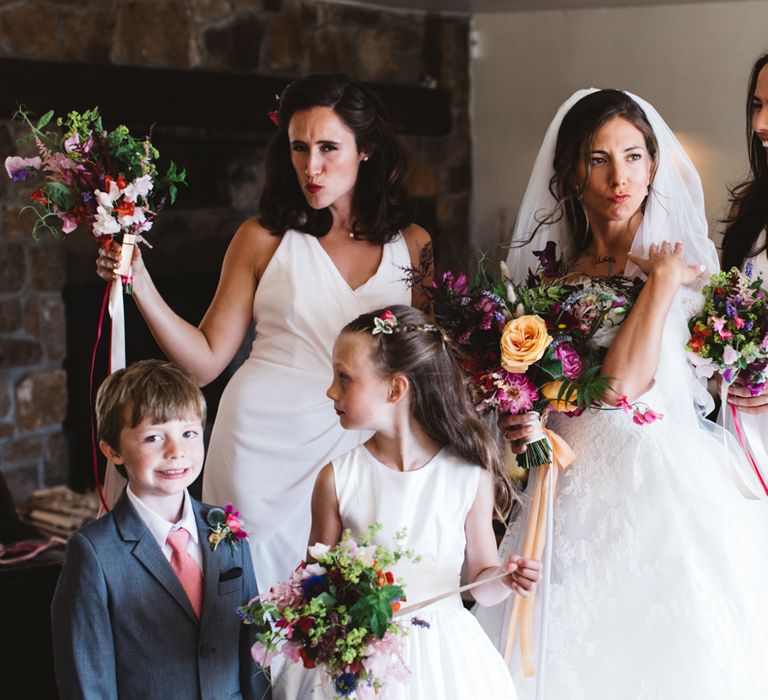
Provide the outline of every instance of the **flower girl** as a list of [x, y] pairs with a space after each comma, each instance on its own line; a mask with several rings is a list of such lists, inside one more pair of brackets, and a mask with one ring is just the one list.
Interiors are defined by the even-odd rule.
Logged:
[[[445, 593], [455, 592], [418, 610], [418, 619], [410, 619], [402, 659], [411, 672], [406, 684], [388, 683], [385, 694], [387, 700], [465, 700], [470, 697], [515, 699], [516, 694], [506, 665], [472, 615], [464, 607], [457, 589], [463, 564], [469, 582], [489, 581], [472, 589], [478, 604], [492, 605], [508, 597], [512, 591], [525, 597], [540, 578], [541, 563], [513, 556], [500, 563], [492, 526], [493, 511], [503, 516], [513, 497], [496, 444], [474, 412], [465, 393], [459, 369], [439, 327], [431, 324], [423, 313], [407, 306], [395, 306], [359, 316], [342, 330], [333, 349], [334, 378], [328, 394], [344, 428], [375, 430], [367, 442], [324, 467], [317, 478], [313, 495], [310, 543], [336, 544], [347, 527], [357, 536], [375, 521], [384, 524], [376, 540], [391, 546], [396, 532], [406, 527], [405, 546], [422, 556], [417, 564], [402, 558], [394, 571], [404, 582], [409, 607]], [[275, 698], [323, 698], [332, 696], [332, 690], [321, 682], [319, 675], [290, 664], [276, 680]]]

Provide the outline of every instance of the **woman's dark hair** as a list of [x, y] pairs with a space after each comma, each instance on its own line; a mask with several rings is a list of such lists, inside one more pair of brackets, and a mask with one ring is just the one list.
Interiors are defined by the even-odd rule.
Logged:
[[[625, 119], [641, 132], [645, 140], [645, 146], [652, 161], [651, 182], [657, 168], [658, 141], [645, 113], [638, 103], [625, 93], [614, 89], [605, 89], [587, 95], [573, 105], [563, 119], [558, 133], [553, 164], [554, 172], [549, 184], [549, 190], [556, 202], [554, 209], [546, 214], [531, 234], [530, 241], [540, 227], [553, 224], [565, 217], [568, 228], [573, 237], [574, 247], [573, 252], [577, 255], [585, 251], [592, 243], [592, 235], [586, 215], [580, 201], [580, 196], [586, 184], [591, 169], [590, 154], [595, 134], [604, 124], [617, 117]], [[585, 165], [585, 176], [580, 182], [577, 171], [581, 163]]]
[[361, 164], [353, 198], [354, 233], [357, 238], [377, 243], [386, 243], [412, 222], [412, 208], [406, 189], [407, 159], [389, 123], [388, 116], [377, 95], [365, 86], [350, 80], [343, 74], [316, 74], [299, 79], [287, 85], [279, 99], [278, 131], [268, 145], [265, 162], [265, 182], [259, 205], [258, 217], [261, 224], [278, 236], [291, 227], [321, 238], [332, 226], [332, 215], [328, 209], [315, 210], [308, 205], [292, 165], [288, 132], [290, 120], [296, 112], [317, 107], [330, 107], [355, 136], [358, 151], [365, 151], [370, 158]]
[[768, 63], [768, 52], [757, 59], [753, 66], [748, 86], [746, 106], [746, 132], [750, 165], [750, 175], [747, 180], [729, 190], [731, 207], [728, 217], [721, 222], [726, 224], [722, 246], [722, 269], [727, 270], [733, 267], [741, 267], [747, 257], [751, 257], [765, 251], [767, 245], [755, 246], [759, 235], [768, 225], [768, 163], [766, 159], [766, 151], [756, 134], [752, 130], [753, 101], [760, 72]]
[[495, 486], [495, 501], [497, 516], [503, 521], [510, 509], [514, 496], [497, 440], [482, 422], [471, 405], [460, 369], [441, 329], [432, 323], [426, 314], [409, 306], [397, 305], [388, 308], [395, 316], [398, 323], [392, 334], [372, 334], [375, 324], [374, 319], [383, 315], [387, 309], [381, 309], [361, 315], [343, 328], [341, 333], [363, 333], [371, 337], [373, 362], [381, 376], [388, 377], [398, 373], [406, 376], [410, 385], [410, 404], [413, 417], [426, 432], [440, 444], [449, 446], [462, 458], [468, 462], [479, 465], [492, 473]]

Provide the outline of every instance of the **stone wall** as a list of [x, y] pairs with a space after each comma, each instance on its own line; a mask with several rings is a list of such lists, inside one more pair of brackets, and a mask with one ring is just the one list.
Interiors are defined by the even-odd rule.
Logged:
[[[468, 259], [468, 219], [470, 180], [470, 145], [468, 123], [468, 18], [366, 8], [355, 5], [293, 0], [0, 0], [0, 56], [48, 61], [231, 72], [291, 78], [312, 72], [343, 71], [364, 82], [439, 87], [450, 91], [453, 125], [449, 136], [402, 136], [413, 162], [411, 190], [418, 199], [420, 220], [434, 235], [439, 264], [461, 268]], [[67, 481], [78, 486], [88, 486], [78, 475], [88, 473], [89, 435], [80, 421], [66, 436], [61, 423], [71, 422], [73, 397], [71, 367], [89, 365], [92, 337], [66, 338], [65, 299], [79, 299], [78, 290], [87, 283], [95, 287], [93, 242], [78, 232], [69, 240], [31, 239], [32, 216], [21, 213], [30, 189], [11, 182], [0, 176], [0, 469], [17, 500], [37, 488]], [[229, 159], [214, 173], [216, 196], [203, 197], [200, 182], [156, 223], [157, 245], [150, 264], [159, 285], [174, 293], [180, 256], [187, 255], [187, 274], [207, 275], [204, 289], [213, 289], [223, 253], [238, 222], [255, 211], [264, 146], [270, 134], [224, 134], [204, 131], [192, 135], [228, 145]], [[24, 151], [14, 142], [19, 133], [14, 123], [0, 120], [0, 157]], [[158, 141], [178, 162], [186, 163], [178, 132], [158, 130]], [[89, 306], [67, 305], [67, 314], [82, 314], [95, 329], [99, 295], [88, 290]], [[148, 336], [139, 319], [129, 314], [129, 340]], [[153, 354], [147, 345], [129, 343], [129, 361]], [[194, 254], [179, 244], [179, 236], [162, 238], [163, 230], [172, 230], [195, 242]], [[138, 86], [117, 86], [128, 100], [142, 99]], [[197, 323], [204, 307], [184, 310], [190, 320]]]

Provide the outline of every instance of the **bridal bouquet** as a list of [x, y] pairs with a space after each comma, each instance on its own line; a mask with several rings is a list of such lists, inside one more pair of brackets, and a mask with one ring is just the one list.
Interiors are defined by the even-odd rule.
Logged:
[[[31, 193], [32, 208], [38, 216], [32, 232], [35, 237], [44, 229], [55, 235], [68, 234], [81, 226], [99, 242], [107, 242], [121, 234], [128, 245], [144, 241], [143, 234], [148, 231], [167, 198], [174, 203], [179, 185], [186, 183], [186, 173], [171, 162], [165, 174], [160, 176], [156, 163], [159, 155], [149, 136], [136, 140], [122, 124], [111, 131], [104, 130], [98, 107], [81, 113], [73, 111], [55, 121], [59, 128], [55, 131], [47, 130], [55, 117], [50, 110], [36, 121], [22, 108], [14, 115], [28, 127], [28, 133], [21, 140], [34, 141], [39, 155], [28, 158], [12, 156], [5, 159], [6, 172], [14, 182], [34, 178], [40, 186]], [[118, 270], [121, 275], [129, 276], [130, 256], [124, 256], [127, 268]]]
[[301, 563], [289, 580], [278, 584], [240, 609], [245, 624], [256, 625], [258, 631], [252, 653], [258, 663], [267, 666], [278, 653], [295, 663], [301, 662], [305, 668], [319, 668], [332, 686], [337, 697], [353, 696], [358, 700], [385, 696], [386, 685], [391, 678], [406, 683], [410, 672], [402, 660], [401, 642], [407, 628], [392, 618], [406, 597], [403, 587], [387, 569], [404, 557], [418, 561], [412, 552], [401, 548], [400, 541], [406, 536], [404, 531], [397, 533], [394, 551], [372, 542], [382, 525], [375, 523], [356, 541], [348, 529], [334, 548], [320, 543], [308, 548], [315, 564]]
[[689, 320], [690, 338], [685, 348], [689, 351], [689, 359], [698, 376], [709, 378], [717, 371], [722, 373], [724, 382], [730, 384], [737, 379], [755, 396], [764, 392], [768, 378], [768, 297], [761, 278], [752, 279], [748, 273], [733, 269], [714, 274], [703, 289], [704, 303], [702, 312]]
[[[458, 351], [474, 405], [479, 412], [494, 410], [514, 414], [555, 410], [576, 416], [588, 408], [608, 408], [600, 400], [610, 387], [610, 379], [599, 375], [602, 355], [639, 292], [639, 282], [620, 277], [569, 281], [561, 276], [561, 261], [557, 260], [555, 244], [550, 242], [544, 251], [535, 252], [540, 264], [522, 284], [511, 280], [503, 262], [501, 277], [493, 279], [481, 264], [472, 282], [463, 274], [445, 273], [431, 283], [419, 288], [430, 298], [437, 322], [445, 328]], [[543, 434], [529, 444], [527, 451], [517, 457], [521, 467], [528, 468], [549, 463], [552, 449]], [[617, 407], [632, 412], [636, 423], [647, 423], [660, 417], [650, 409], [644, 411], [621, 398]], [[412, 276], [418, 286], [418, 275]]]

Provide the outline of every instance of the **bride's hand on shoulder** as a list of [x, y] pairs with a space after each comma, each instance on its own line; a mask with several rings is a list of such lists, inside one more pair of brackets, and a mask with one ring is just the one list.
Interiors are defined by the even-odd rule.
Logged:
[[677, 286], [690, 284], [700, 276], [705, 270], [704, 265], [691, 265], [685, 262], [683, 255], [684, 251], [683, 245], [680, 241], [674, 244], [666, 240], [660, 244], [651, 244], [647, 258], [628, 253], [628, 259], [638, 266], [648, 278], [654, 277], [666, 281]]
[[500, 568], [501, 572], [506, 571], [510, 574], [502, 579], [505, 585], [522, 597], [527, 597], [536, 585], [541, 581], [542, 577], [543, 566], [541, 562], [537, 560], [510, 555]]

